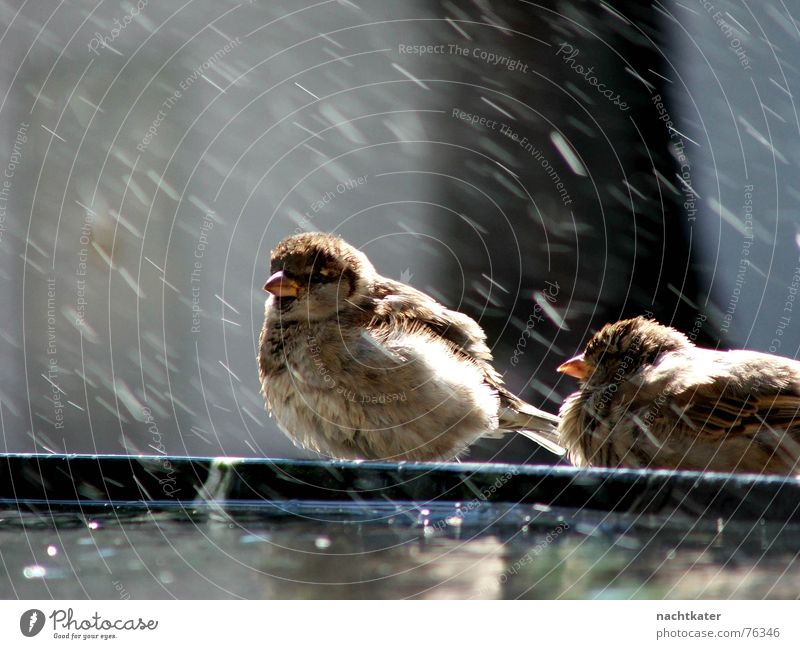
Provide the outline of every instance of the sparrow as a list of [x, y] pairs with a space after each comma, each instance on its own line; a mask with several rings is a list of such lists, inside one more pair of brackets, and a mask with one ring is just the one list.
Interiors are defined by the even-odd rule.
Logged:
[[697, 347], [683, 333], [650, 319], [638, 317], [606, 325], [589, 340], [584, 352], [562, 364], [558, 371], [578, 379], [580, 389], [565, 400], [560, 410], [559, 437], [571, 462], [579, 466], [592, 466], [783, 474], [794, 474], [800, 469], [800, 361], [748, 350], [721, 351]]
[[379, 275], [367, 256], [340, 238], [326, 233], [302, 233], [284, 239], [272, 250], [264, 322], [259, 341], [258, 357], [259, 377], [268, 410], [294, 444], [333, 458], [402, 461], [445, 461], [458, 458], [478, 438], [499, 436], [508, 431], [520, 432], [553, 452], [564, 455], [557, 441], [558, 417], [531, 406], [508, 391], [493, 364], [483, 329], [469, 316], [446, 308], [429, 296], [408, 285]]

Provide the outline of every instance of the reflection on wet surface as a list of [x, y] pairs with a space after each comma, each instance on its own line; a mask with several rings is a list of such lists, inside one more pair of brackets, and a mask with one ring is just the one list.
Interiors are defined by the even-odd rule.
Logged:
[[7, 598], [624, 598], [797, 598], [800, 569], [797, 559], [798, 526], [759, 522], [696, 522], [686, 517], [632, 516], [557, 510], [535, 505], [486, 505], [467, 511], [445, 503], [432, 510], [396, 502], [382, 507], [306, 503], [299, 505], [283, 504], [222, 510], [209, 509], [150, 513], [138, 508], [99, 509], [65, 513], [0, 511], [0, 596]]

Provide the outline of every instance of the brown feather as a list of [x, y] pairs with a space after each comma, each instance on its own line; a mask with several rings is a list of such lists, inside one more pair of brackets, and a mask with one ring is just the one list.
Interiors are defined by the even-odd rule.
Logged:
[[548, 448], [556, 449], [556, 416], [540, 411], [508, 392], [494, 367], [484, 332], [474, 319], [446, 308], [427, 295], [407, 285], [379, 276], [365, 255], [339, 238], [319, 232], [293, 236], [276, 245], [271, 261], [271, 274], [278, 274], [292, 291], [269, 298], [259, 344], [259, 374], [268, 408], [286, 434], [299, 445], [338, 458], [406, 460], [450, 460], [462, 454], [477, 439], [513, 430], [526, 434]]
[[791, 359], [741, 350], [726, 352], [697, 348], [678, 332], [652, 321], [639, 318], [605, 326], [586, 347], [585, 362], [591, 371], [578, 390], [562, 405], [560, 433], [571, 460], [576, 464], [771, 473], [796, 473], [800, 467], [800, 362]]
[[556, 430], [558, 418], [533, 407], [511, 393], [505, 388], [502, 378], [492, 365], [492, 354], [486, 343], [485, 333], [476, 321], [464, 314], [448, 309], [427, 295], [407, 285], [383, 278], [375, 285], [372, 297], [375, 298], [374, 306], [365, 312], [372, 314], [368, 327], [420, 327], [429, 330], [431, 334], [446, 340], [454, 354], [461, 355], [478, 366], [483, 373], [486, 383], [497, 391], [500, 401], [500, 431], [538, 432], [542, 435], [530, 437], [555, 453], [563, 454], [564, 450], [559, 444]]

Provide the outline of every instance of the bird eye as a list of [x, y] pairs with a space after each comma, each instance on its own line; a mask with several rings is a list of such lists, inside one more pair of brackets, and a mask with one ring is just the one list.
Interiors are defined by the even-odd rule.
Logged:
[[312, 271], [309, 276], [310, 283], [328, 283], [333, 281], [336, 279], [330, 272], [316, 271]]

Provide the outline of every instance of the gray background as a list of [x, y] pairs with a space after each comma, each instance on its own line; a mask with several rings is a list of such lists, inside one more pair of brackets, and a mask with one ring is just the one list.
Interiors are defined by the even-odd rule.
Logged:
[[[648, 310], [688, 332], [705, 316], [697, 339], [707, 344], [768, 350], [780, 336], [779, 354], [797, 355], [800, 331], [793, 313], [784, 311], [798, 261], [798, 69], [798, 3], [717, 2], [709, 13], [699, 1], [639, 7], [634, 3], [359, 2], [151, 2], [134, 19], [132, 3], [6, 3], [0, 6], [0, 182], [8, 181], [0, 251], [1, 325], [0, 408], [4, 451], [145, 452], [303, 457], [269, 421], [259, 394], [255, 359], [269, 249], [283, 237], [305, 227], [338, 232], [368, 253], [383, 274], [405, 280], [482, 321], [511, 389], [552, 412], [575, 385], [552, 371], [604, 322]], [[539, 160], [499, 130], [472, 125], [451, 116], [454, 108], [504, 122], [539, 150], [572, 198], [567, 206]], [[524, 439], [479, 443], [474, 459], [553, 461]], [[559, 284], [557, 299], [533, 330], [516, 368], [510, 358], [547, 282]], [[611, 104], [557, 52], [563, 42], [580, 52], [574, 59], [628, 102], [627, 112]], [[753, 184], [752, 264], [739, 271], [746, 230], [743, 186]], [[690, 190], [680, 183], [673, 143], [681, 138], [690, 162]], [[447, 54], [403, 55], [399, 45], [441, 44]], [[147, 145], [137, 148], [175, 90], [181, 90]], [[520, 61], [516, 71], [490, 65], [475, 50]], [[662, 94], [678, 136], [660, 120], [651, 97]], [[337, 184], [367, 176], [355, 189], [337, 192]], [[734, 38], [749, 58], [745, 69], [731, 46]], [[738, 303], [725, 322], [739, 274]], [[330, 191], [334, 197], [316, 211], [311, 207]], [[200, 310], [200, 327], [193, 325], [193, 297]], [[467, 48], [467, 55], [449, 54], [451, 44]], [[85, 323], [75, 317], [85, 297]], [[696, 214], [683, 204], [693, 194]]]

